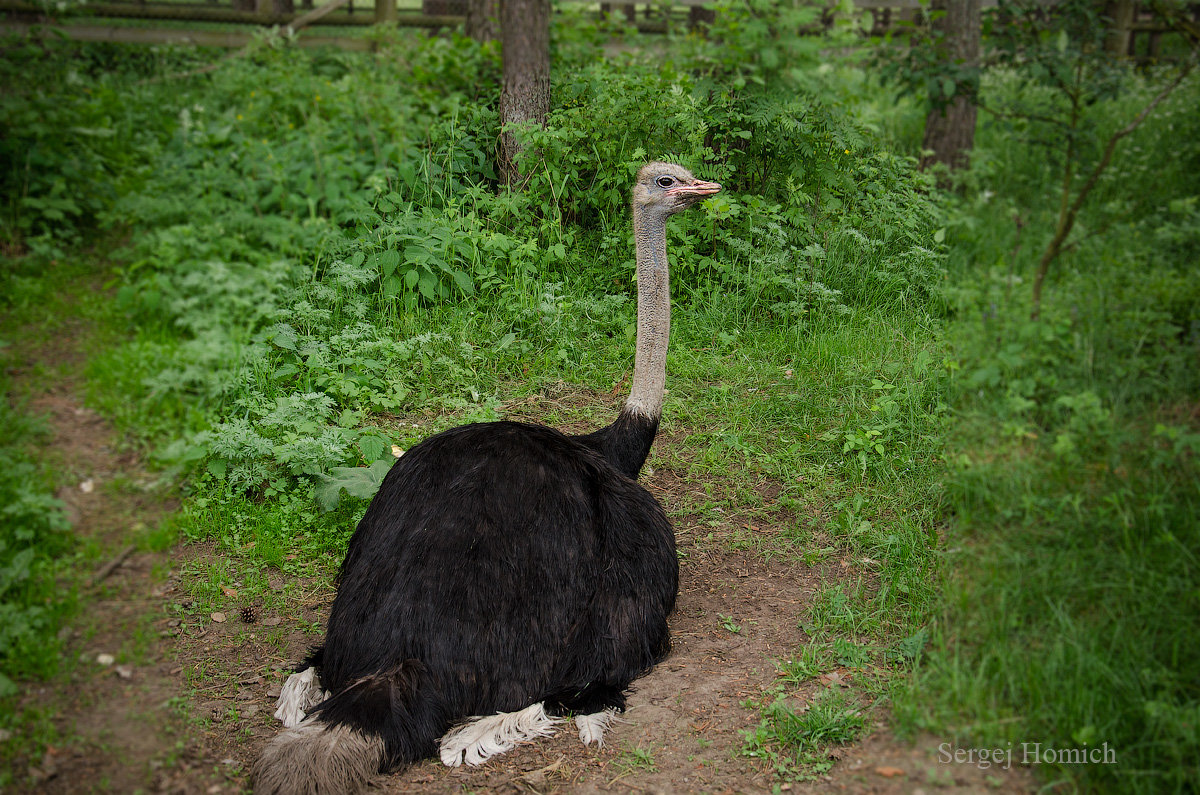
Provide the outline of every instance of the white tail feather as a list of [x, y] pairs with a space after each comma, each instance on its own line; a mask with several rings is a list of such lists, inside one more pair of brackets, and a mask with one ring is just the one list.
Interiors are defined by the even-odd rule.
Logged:
[[603, 747], [604, 732], [616, 721], [617, 710], [610, 708], [595, 713], [575, 716], [575, 722], [579, 732], [579, 736], [584, 745], [595, 743], [599, 747]]
[[511, 750], [519, 743], [550, 735], [561, 720], [547, 716], [542, 703], [536, 703], [520, 711], [472, 718], [448, 732], [439, 740], [439, 755], [445, 765], [453, 767], [461, 764], [476, 765], [482, 764], [491, 756]]
[[309, 667], [304, 671], [291, 675], [283, 685], [277, 703], [277, 709], [274, 716], [283, 722], [284, 727], [291, 728], [297, 726], [305, 719], [308, 710], [330, 696], [322, 689], [315, 667]]

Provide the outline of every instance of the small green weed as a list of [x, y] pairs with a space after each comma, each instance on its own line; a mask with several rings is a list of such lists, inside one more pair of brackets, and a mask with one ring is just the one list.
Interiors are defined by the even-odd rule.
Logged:
[[812, 626], [818, 628], [828, 628], [853, 635], [870, 635], [880, 628], [879, 611], [873, 608], [863, 589], [863, 582], [827, 585], [814, 596], [810, 617]]
[[718, 616], [724, 629], [733, 634], [739, 634], [741, 631], [741, 626], [737, 624], [732, 616], [722, 614], [718, 614]]
[[614, 766], [623, 771], [623, 776], [637, 772], [652, 772], [656, 770], [653, 750], [635, 746], [624, 749], [613, 761]]
[[756, 728], [744, 731], [745, 738], [742, 755], [766, 762], [778, 777], [793, 779], [811, 779], [828, 770], [833, 765], [824, 753], [829, 747], [854, 742], [866, 729], [867, 721], [862, 709], [856, 704], [852, 693], [839, 687], [820, 690], [807, 706], [796, 707], [781, 694], [757, 707], [762, 718]]

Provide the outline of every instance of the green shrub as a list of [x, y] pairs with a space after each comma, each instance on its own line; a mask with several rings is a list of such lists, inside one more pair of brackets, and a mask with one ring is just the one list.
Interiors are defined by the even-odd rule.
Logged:
[[[555, 74], [554, 110], [545, 129], [527, 131], [529, 181], [521, 194], [494, 190], [489, 141], [495, 138], [494, 94], [479, 89], [496, 73], [495, 53], [462, 38], [393, 41], [378, 58], [312, 53], [264, 43], [211, 72], [209, 85], [180, 98], [177, 129], [156, 159], [154, 190], [127, 193], [117, 201], [112, 216], [139, 219], [117, 299], [144, 336], [137, 344], [170, 358], [157, 371], [140, 375], [139, 399], [177, 415], [184, 405], [198, 406], [207, 423], [185, 409], [192, 432], [158, 451], [162, 460], [199, 470], [234, 489], [270, 495], [298, 487], [306, 491], [335, 469], [376, 463], [380, 434], [363, 425], [367, 416], [454, 404], [488, 417], [491, 389], [532, 354], [556, 372], [573, 359], [562, 338], [627, 334], [633, 322], [633, 248], [628, 226], [628, 190], [638, 167], [649, 157], [675, 157], [727, 186], [702, 212], [681, 216], [670, 229], [680, 302], [720, 300], [738, 312], [804, 329], [861, 312], [937, 313], [942, 254], [934, 238], [939, 217], [910, 161], [875, 149], [869, 131], [816, 95], [747, 81], [740, 91], [719, 91], [668, 62], [567, 64]], [[490, 342], [480, 349], [465, 303], [498, 310]], [[428, 330], [439, 306], [457, 330]], [[898, 431], [876, 444], [901, 452]]]
[[52, 38], [40, 39], [19, 37], [7, 43], [0, 64], [0, 182], [4, 202], [0, 224], [0, 237], [7, 248], [18, 253], [30, 248], [57, 257], [82, 241], [81, 234], [102, 222], [115, 197], [138, 186], [146, 175], [145, 169], [173, 125], [172, 115], [161, 113], [158, 102], [165, 92], [162, 86], [128, 78], [181, 68], [190, 62], [190, 56], [165, 48], [146, 58], [137, 49], [106, 45], [90, 48]]

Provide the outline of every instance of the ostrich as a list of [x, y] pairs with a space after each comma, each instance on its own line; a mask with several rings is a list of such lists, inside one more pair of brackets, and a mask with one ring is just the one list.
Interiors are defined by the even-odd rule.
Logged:
[[467, 425], [439, 433], [413, 447], [393, 465], [349, 542], [324, 642], [283, 686], [276, 715], [288, 727], [269, 744], [253, 767], [254, 787], [258, 793], [341, 793], [361, 790], [374, 774], [436, 754], [448, 765], [477, 764], [528, 739], [549, 734], [565, 715], [573, 715], [583, 744], [601, 743], [632, 682], [665, 657], [669, 649], [667, 618], [675, 604], [678, 576], [674, 537], [663, 508], [636, 480], [657, 432], [664, 392], [669, 323], [666, 219], [721, 189], [675, 164], [653, 162], [641, 168], [631, 194], [637, 255], [638, 327], [632, 390], [615, 422], [589, 435], [569, 436], [543, 426], [507, 421]]

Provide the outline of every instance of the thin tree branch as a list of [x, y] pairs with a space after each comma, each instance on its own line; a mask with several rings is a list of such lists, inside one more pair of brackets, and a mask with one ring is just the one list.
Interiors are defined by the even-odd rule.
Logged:
[[119, 553], [97, 571], [93, 576], [90, 585], [95, 586], [105, 579], [136, 550], [136, 546], [131, 544], [122, 549]]
[[989, 114], [998, 118], [1005, 119], [1022, 119], [1039, 122], [1059, 127], [1065, 127], [1068, 125], [1063, 120], [1034, 113], [1020, 112], [1009, 112], [1000, 110], [990, 105], [981, 102], [977, 102], [977, 106]]
[[350, 0], [330, 0], [327, 3], [305, 14], [289, 23], [287, 27], [293, 32], [297, 31], [320, 19], [333, 11], [350, 2]]
[[1100, 160], [1093, 169], [1070, 209], [1070, 222], [1073, 223], [1087, 196], [1111, 161], [1120, 140], [1134, 132], [1145, 120], [1185, 79], [1195, 64], [1195, 57], [1187, 61], [1174, 80], [1161, 90], [1142, 111], [1128, 124], [1110, 137]]
[[1031, 320], [1039, 320], [1042, 287], [1050, 266], [1062, 251], [1064, 242], [1072, 230], [1076, 219], [1083, 205], [1102, 174], [1111, 163], [1118, 143], [1137, 129], [1145, 120], [1186, 78], [1196, 63], [1197, 49], [1192, 54], [1172, 81], [1165, 86], [1142, 110], [1133, 120], [1110, 136], [1100, 159], [1069, 206], [1064, 201], [1064, 210], [1060, 211], [1060, 219], [1054, 236], [1043, 253], [1036, 272], [1033, 288]]

